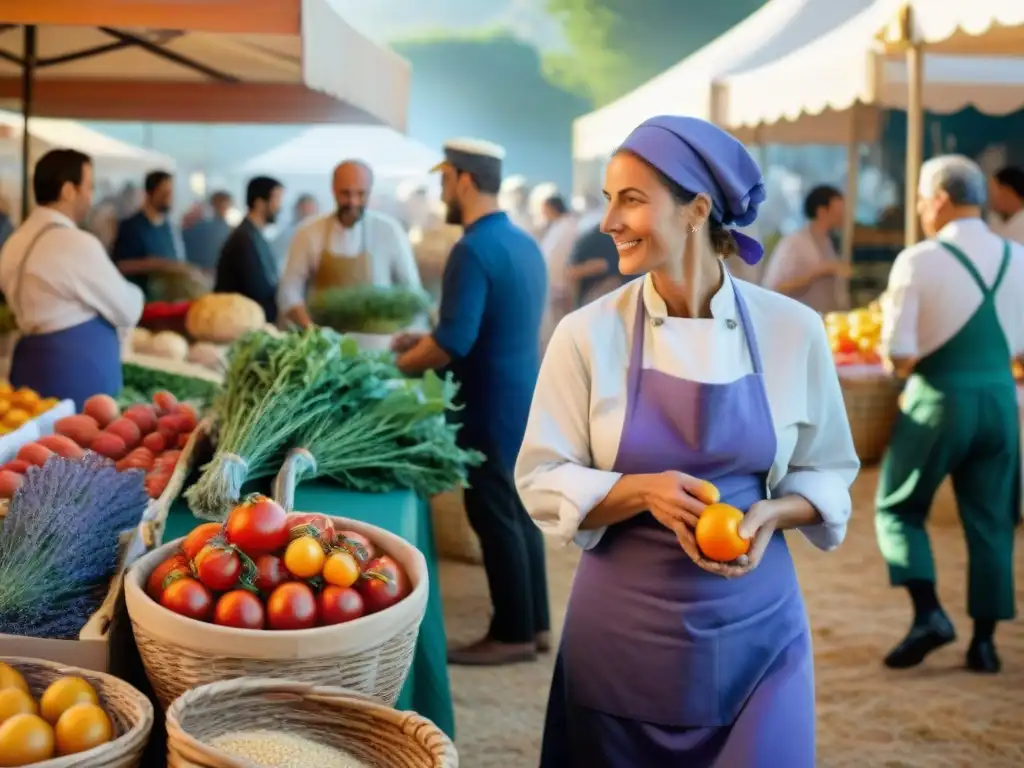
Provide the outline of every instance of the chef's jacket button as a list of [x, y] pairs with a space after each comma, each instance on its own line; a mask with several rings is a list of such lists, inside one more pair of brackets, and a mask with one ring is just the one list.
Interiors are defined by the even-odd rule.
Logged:
[[664, 324], [664, 320], [663, 318], [655, 317], [656, 318], [652, 318], [652, 325], [655, 327], [659, 327]]
[[737, 326], [737, 322], [733, 319], [727, 319], [726, 322], [726, 327], [731, 330], [736, 328]]

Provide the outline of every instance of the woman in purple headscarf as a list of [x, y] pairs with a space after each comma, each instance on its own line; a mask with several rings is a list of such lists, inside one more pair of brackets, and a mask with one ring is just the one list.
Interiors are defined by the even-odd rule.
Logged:
[[[824, 328], [817, 314], [793, 300], [730, 277], [722, 259], [737, 255], [751, 265], [764, 255], [760, 244], [728, 228], [752, 223], [765, 196], [761, 171], [740, 143], [708, 122], [686, 117], [659, 117], [646, 121], [629, 136], [608, 166], [605, 181], [607, 208], [601, 228], [616, 241], [622, 273], [645, 276], [567, 316], [556, 329], [544, 359], [516, 472], [518, 489], [535, 522], [550, 536], [584, 548], [570, 600], [550, 696], [541, 768], [813, 768], [815, 717], [811, 640], [803, 601], [783, 530], [797, 528], [820, 549], [831, 550], [843, 540], [851, 506], [849, 488], [859, 468]], [[745, 512], [739, 534], [751, 541], [748, 554], [729, 564], [706, 560], [695, 540], [695, 523], [709, 500], [707, 482], [715, 485], [723, 501]]]

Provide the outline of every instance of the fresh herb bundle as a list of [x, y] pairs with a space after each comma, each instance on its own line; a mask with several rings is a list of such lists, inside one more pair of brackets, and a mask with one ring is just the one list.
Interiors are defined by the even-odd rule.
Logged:
[[139, 470], [117, 471], [112, 462], [91, 453], [78, 460], [51, 457], [42, 468], [29, 468], [25, 482], [10, 503], [0, 531], [0, 633], [57, 639], [76, 638], [90, 616], [101, 604], [117, 567], [120, 534], [138, 525], [149, 501], [143, 485], [144, 474]]
[[431, 301], [428, 295], [422, 291], [399, 287], [382, 287], [370, 285], [359, 285], [339, 288], [323, 289], [315, 292], [310, 298], [308, 305], [311, 317], [315, 322], [342, 332], [365, 333], [395, 333], [407, 327], [419, 316], [430, 311]]

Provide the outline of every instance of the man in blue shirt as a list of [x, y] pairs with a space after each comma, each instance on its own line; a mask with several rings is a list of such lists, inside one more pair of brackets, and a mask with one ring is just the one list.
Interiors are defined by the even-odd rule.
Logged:
[[550, 649], [550, 626], [543, 540], [518, 497], [513, 478], [514, 465], [522, 442], [540, 363], [540, 330], [547, 290], [546, 265], [537, 243], [529, 234], [515, 226], [497, 204], [504, 150], [490, 143], [467, 140], [447, 143], [444, 162], [435, 169], [442, 171], [442, 198], [447, 207], [447, 222], [464, 227], [464, 235], [451, 251], [444, 273], [438, 325], [430, 335], [404, 335], [395, 340], [399, 369], [411, 375], [438, 368], [449, 368], [461, 384], [460, 443], [487, 456], [482, 466], [470, 469], [465, 497], [466, 513], [480, 541], [494, 612], [487, 636], [475, 644], [449, 652], [449, 661], [456, 664], [493, 665], [535, 660], [537, 652]]
[[225, 191], [217, 191], [209, 199], [209, 216], [184, 229], [182, 235], [186, 260], [200, 269], [211, 272], [216, 270], [221, 251], [234, 229], [227, 220], [233, 202], [230, 194]]

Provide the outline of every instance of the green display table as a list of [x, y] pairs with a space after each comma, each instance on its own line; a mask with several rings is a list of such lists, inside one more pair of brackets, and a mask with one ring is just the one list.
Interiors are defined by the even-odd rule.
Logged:
[[[294, 506], [297, 511], [322, 513], [354, 519], [381, 527], [413, 544], [424, 554], [428, 565], [430, 584], [426, 613], [420, 631], [413, 664], [408, 679], [396, 705], [398, 709], [415, 711], [431, 720], [454, 740], [454, 713], [447, 667], [445, 630], [435, 547], [428, 505], [409, 492], [396, 492], [385, 494], [369, 494], [346, 491], [331, 483], [313, 481], [300, 484], [296, 490]], [[203, 521], [193, 516], [184, 501], [179, 499], [171, 509], [163, 538], [165, 542], [184, 536]]]

